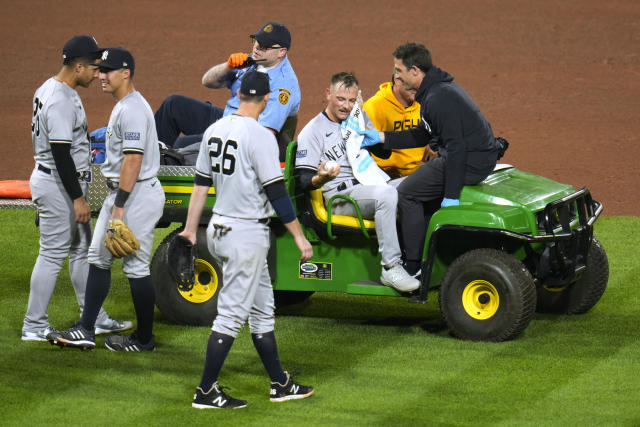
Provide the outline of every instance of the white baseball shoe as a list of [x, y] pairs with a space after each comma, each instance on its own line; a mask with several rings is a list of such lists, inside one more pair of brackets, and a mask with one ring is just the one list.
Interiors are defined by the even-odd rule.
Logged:
[[380, 280], [384, 285], [391, 287], [401, 292], [410, 292], [418, 289], [420, 285], [420, 281], [410, 275], [399, 262], [388, 269], [383, 268]]
[[106, 321], [100, 324], [96, 323], [95, 326], [95, 335], [119, 332], [126, 331], [132, 329], [133, 325], [131, 321], [122, 321], [109, 317], [108, 317]]
[[48, 327], [38, 331], [28, 331], [22, 330], [21, 341], [37, 341], [46, 342], [47, 340], [46, 336], [50, 333], [57, 332], [54, 328]]

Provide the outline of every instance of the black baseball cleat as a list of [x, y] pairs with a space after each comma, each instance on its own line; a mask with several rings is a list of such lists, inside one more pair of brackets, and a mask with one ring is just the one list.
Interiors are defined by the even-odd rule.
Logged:
[[224, 408], [237, 409], [247, 407], [247, 401], [233, 398], [223, 391], [224, 387], [220, 386], [216, 381], [212, 386], [210, 390], [206, 393], [199, 387], [196, 388], [196, 392], [193, 399], [192, 406], [193, 408], [202, 409], [226, 409]]
[[62, 348], [67, 347], [72, 347], [79, 348], [83, 350], [90, 350], [95, 348], [95, 335], [94, 331], [86, 330], [78, 320], [69, 330], [53, 331], [47, 334], [46, 339], [53, 345], [57, 345]]
[[107, 348], [113, 351], [128, 351], [132, 352], [151, 351], [155, 350], [155, 339], [153, 335], [148, 343], [142, 344], [137, 336], [137, 332], [134, 332], [129, 335], [119, 335], [107, 336], [104, 341]]
[[272, 381], [270, 391], [270, 401], [275, 402], [281, 402], [290, 400], [307, 398], [313, 394], [315, 390], [312, 386], [306, 386], [295, 383], [289, 373], [285, 371], [287, 378], [287, 380], [284, 385]]

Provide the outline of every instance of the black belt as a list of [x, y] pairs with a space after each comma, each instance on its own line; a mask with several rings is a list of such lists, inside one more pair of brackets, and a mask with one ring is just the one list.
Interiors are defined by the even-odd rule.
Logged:
[[[50, 175], [52, 172], [52, 170], [40, 164], [38, 164], [38, 170], [41, 171], [46, 174]], [[80, 178], [85, 179], [89, 173], [89, 171], [85, 171], [83, 172], [76, 172], [76, 177]]]
[[[119, 187], [119, 182], [108, 178], [106, 180], [106, 184], [109, 189], [112, 190], [117, 190]], [[149, 180], [155, 178], [155, 175], [154, 177], [147, 178], [145, 179], [135, 181], [137, 182], [141, 182]]]
[[[341, 183], [335, 188], [339, 191], [343, 191], [347, 189], [347, 182], [349, 181], [346, 181]], [[352, 179], [351, 181], [352, 185], [356, 185], [359, 183], [356, 179]]]
[[111, 190], [117, 190], [119, 187], [119, 183], [110, 179], [107, 179], [106, 182], [107, 187]]
[[261, 218], [263, 219], [258, 219], [257, 221], [262, 224], [268, 224], [270, 222], [270, 218]]

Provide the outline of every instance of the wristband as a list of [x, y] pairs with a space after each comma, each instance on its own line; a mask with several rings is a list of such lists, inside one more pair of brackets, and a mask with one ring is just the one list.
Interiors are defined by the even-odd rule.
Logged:
[[115, 200], [115, 206], [119, 208], [123, 208], [130, 194], [130, 192], [128, 192], [120, 188], [119, 187]]

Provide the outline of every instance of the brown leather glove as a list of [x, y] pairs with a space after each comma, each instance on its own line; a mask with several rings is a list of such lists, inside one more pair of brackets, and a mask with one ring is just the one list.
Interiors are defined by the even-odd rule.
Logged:
[[117, 258], [125, 257], [130, 255], [140, 248], [140, 244], [135, 236], [128, 226], [122, 220], [114, 219], [109, 219], [107, 231], [105, 238], [105, 244], [108, 250]]
[[248, 54], [244, 53], [234, 53], [229, 56], [227, 62], [227, 66], [232, 69], [235, 69], [247, 67], [250, 63]]

